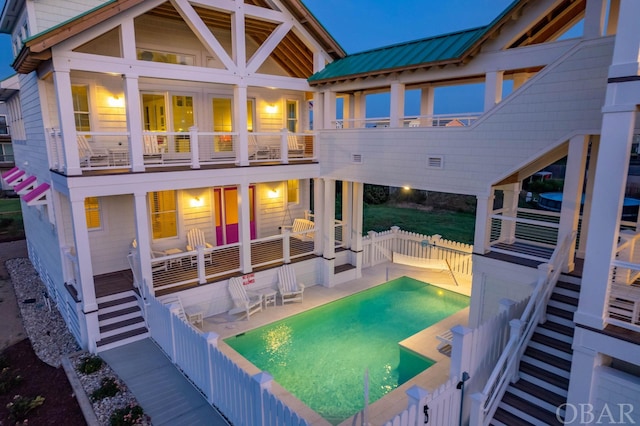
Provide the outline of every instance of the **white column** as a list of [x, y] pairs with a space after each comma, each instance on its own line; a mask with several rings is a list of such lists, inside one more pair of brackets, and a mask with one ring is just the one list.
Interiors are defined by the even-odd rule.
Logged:
[[346, 248], [351, 248], [351, 239], [352, 217], [352, 182], [342, 181], [342, 223], [343, 221], [342, 237]]
[[141, 115], [141, 108], [138, 75], [126, 75], [124, 79], [124, 85], [126, 109], [127, 129], [129, 133], [129, 155], [131, 162], [131, 167], [133, 172], [141, 172], [145, 169], [143, 157], [143, 138], [142, 133], [143, 127], [143, 123]]
[[494, 197], [492, 189], [490, 194], [476, 195], [477, 202], [476, 219], [474, 237], [474, 245], [473, 252], [479, 254], [483, 254], [487, 252], [489, 246], [491, 227], [491, 219], [490, 217], [493, 211], [493, 203]]
[[353, 182], [352, 187], [351, 236], [351, 250], [355, 256], [356, 278], [360, 278], [362, 273], [363, 253], [362, 232], [363, 234], [363, 183]]
[[[569, 144], [563, 191], [561, 211], [558, 234], [558, 245], [564, 240], [564, 238], [574, 231], [577, 231], [582, 201], [582, 194], [588, 149], [589, 139], [589, 135], [579, 135], [571, 138]], [[575, 250], [572, 248], [565, 265], [563, 265], [563, 272], [569, 272], [573, 270], [575, 262]]]
[[[517, 218], [517, 213], [520, 189], [520, 182], [512, 184], [505, 185], [502, 187], [503, 193], [503, 216]], [[500, 240], [505, 243], [512, 244], [515, 242], [516, 221], [504, 220], [501, 224], [501, 229]]]
[[577, 253], [577, 257], [584, 259], [586, 251], [586, 244], [588, 240], [588, 231], [590, 220], [590, 215], [593, 198], [593, 189], [595, 178], [595, 172], [597, 168], [598, 151], [600, 135], [591, 137], [591, 143], [588, 168], [586, 182], [585, 195], [580, 233], [579, 245]]
[[393, 128], [402, 127], [403, 125], [404, 114], [405, 92], [405, 85], [397, 81], [392, 81], [390, 88], [390, 122], [389, 126]]
[[607, 0], [587, 0], [583, 28], [583, 37], [586, 39], [602, 37], [605, 21]]
[[[335, 128], [336, 112], [336, 96], [334, 92], [328, 90], [323, 92], [324, 96], [323, 109], [323, 118], [322, 116], [323, 123], [323, 127], [321, 128], [328, 129]], [[317, 117], [317, 119], [321, 117]]]
[[421, 119], [421, 127], [430, 127], [433, 125], [433, 121], [431, 117], [434, 115], [434, 105], [435, 97], [434, 99], [435, 88], [432, 86], [426, 86], [421, 89], [420, 108], [420, 115], [430, 117], [426, 119], [425, 118]]
[[[598, 201], [591, 206], [589, 225], [589, 238], [587, 242], [579, 306], [573, 321], [599, 329], [603, 329], [608, 296], [608, 291], [611, 272], [611, 262], [615, 255], [627, 175], [635, 118], [635, 104], [631, 110], [607, 112], [613, 108], [605, 106], [602, 125], [600, 148], [598, 152], [598, 167], [596, 171], [593, 193], [593, 199]], [[609, 84], [607, 97], [610, 91], [616, 91], [615, 85]]]
[[617, 34], [614, 49], [612, 65], [609, 69], [609, 78], [635, 76], [640, 74], [639, 70], [640, 66], [639, 61], [640, 53], [640, 31], [637, 31], [637, 24], [640, 20], [640, 1], [634, 0], [621, 0], [620, 10], [618, 17]]
[[247, 122], [248, 118], [247, 111], [247, 86], [234, 85], [234, 94], [233, 98], [234, 118], [233, 128], [238, 134], [235, 141], [236, 143], [236, 158], [238, 159], [239, 165], [244, 166], [249, 165], [248, 137], [247, 130]]
[[75, 245], [76, 255], [80, 277], [82, 311], [85, 317], [87, 330], [88, 342], [88, 347], [91, 352], [95, 352], [96, 342], [99, 337], [98, 310], [96, 298], [91, 255], [91, 247], [86, 222], [86, 218], [84, 198], [77, 200], [71, 200], [71, 208]]
[[80, 163], [74, 114], [70, 75], [69, 71], [56, 70], [53, 74], [55, 87], [60, 127], [63, 140], [65, 164], [65, 170], [67, 175], [81, 175]]
[[251, 246], [250, 223], [250, 215], [249, 202], [250, 198], [249, 185], [244, 183], [238, 187], [238, 208], [239, 240], [241, 242], [240, 259], [240, 266], [244, 274], [252, 272], [251, 257]]
[[323, 229], [323, 256], [324, 260], [323, 277], [323, 285], [329, 287], [333, 287], [333, 281], [335, 262], [335, 231], [334, 227], [335, 211], [335, 191], [336, 181], [331, 179], [325, 179], [324, 188], [324, 206]]
[[492, 108], [498, 103], [502, 100], [502, 93], [503, 79], [504, 71], [492, 71], [487, 73], [485, 79], [485, 90], [484, 107], [484, 111], [487, 111]]
[[580, 409], [581, 404], [594, 404], [594, 375], [597, 367], [603, 364], [603, 356], [592, 349], [576, 343], [580, 341], [580, 333], [584, 332], [576, 327], [576, 336], [579, 340], [574, 340], [569, 386], [567, 398], [567, 424], [577, 424], [580, 420], [580, 412], [577, 413], [577, 418], [573, 419], [576, 413], [573, 413], [574, 408]]
[[314, 73], [321, 71], [325, 68], [326, 64], [326, 62], [325, 58], [320, 51], [315, 51], [313, 54], [313, 67]]
[[147, 193], [143, 192], [134, 193], [134, 207], [135, 215], [136, 237], [140, 266], [142, 277], [148, 288], [148, 293], [154, 295], [151, 259], [151, 247], [152, 237], [150, 232], [149, 219], [149, 212], [147, 204]]

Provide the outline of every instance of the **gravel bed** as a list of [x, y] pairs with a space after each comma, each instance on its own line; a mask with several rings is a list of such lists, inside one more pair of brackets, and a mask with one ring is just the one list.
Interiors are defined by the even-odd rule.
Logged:
[[[65, 356], [69, 358], [78, 376], [86, 394], [90, 397], [93, 391], [100, 387], [101, 382], [104, 377], [112, 377], [116, 379], [120, 390], [116, 396], [105, 398], [99, 401], [91, 402], [100, 426], [109, 425], [109, 417], [114, 410], [131, 405], [137, 405], [136, 398], [105, 362], [99, 371], [88, 375], [81, 374], [77, 368], [83, 356], [90, 355], [86, 352], [80, 352], [80, 348], [69, 331], [53, 300], [49, 302], [45, 287], [28, 259], [13, 259], [6, 262], [6, 267], [10, 275], [15, 290], [16, 298], [21, 314], [24, 327], [36, 354], [42, 361], [56, 368], [61, 366], [61, 359]], [[147, 418], [145, 425], [151, 425]]]

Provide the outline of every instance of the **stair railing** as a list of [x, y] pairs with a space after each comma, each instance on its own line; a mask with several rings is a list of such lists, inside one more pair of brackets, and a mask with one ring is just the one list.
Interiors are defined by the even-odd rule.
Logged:
[[515, 319], [510, 322], [511, 327], [509, 340], [482, 392], [472, 395], [472, 406], [470, 416], [470, 426], [487, 426], [492, 419], [509, 383], [517, 381], [520, 361], [525, 350], [537, 325], [546, 321], [546, 307], [563, 267], [575, 245], [576, 232], [575, 231], [565, 237], [556, 248], [548, 263], [539, 265], [538, 269], [540, 273], [534, 290], [524, 311], [519, 319]]

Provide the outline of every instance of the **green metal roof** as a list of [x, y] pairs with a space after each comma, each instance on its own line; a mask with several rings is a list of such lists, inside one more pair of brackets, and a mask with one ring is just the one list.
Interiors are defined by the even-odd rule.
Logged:
[[441, 62], [458, 58], [487, 31], [488, 26], [468, 30], [394, 45], [349, 55], [329, 64], [322, 70], [311, 76], [307, 81], [311, 82], [353, 75], [365, 74], [370, 72], [396, 69], [409, 67], [420, 64]]
[[336, 80], [342, 77], [353, 77], [370, 74], [376, 72], [388, 72], [393, 70], [406, 69], [421, 65], [451, 62], [461, 58], [471, 47], [488, 33], [514, 9], [519, 3], [524, 4], [527, 0], [515, 0], [500, 13], [490, 24], [480, 27], [383, 47], [349, 55], [327, 65], [323, 70], [316, 73], [308, 79], [309, 83], [331, 80]]

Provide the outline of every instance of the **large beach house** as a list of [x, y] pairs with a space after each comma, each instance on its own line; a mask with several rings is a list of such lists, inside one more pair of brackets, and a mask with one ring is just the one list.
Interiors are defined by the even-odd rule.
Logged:
[[[570, 424], [640, 422], [640, 264], [636, 216], [622, 215], [630, 163], [637, 155], [637, 117], [640, 100], [640, 2], [636, 0], [515, 0], [488, 25], [348, 55], [300, 0], [7, 0], [0, 16], [0, 32], [11, 35], [16, 76], [0, 83], [0, 97], [7, 104], [16, 166], [2, 174], [2, 181], [20, 194], [30, 259], [80, 345], [95, 354], [151, 335], [211, 402], [235, 424], [322, 424], [255, 379], [265, 393], [225, 390], [242, 372], [220, 381], [227, 358], [205, 358], [218, 350], [211, 335], [169, 341], [202, 319], [232, 310], [229, 278], [240, 277], [254, 289], [276, 288], [279, 266], [291, 263], [296, 276], [308, 286], [350, 286], [383, 250], [363, 228], [363, 186], [370, 184], [475, 196], [477, 202], [468, 324], [446, 333], [452, 344], [451, 380], [434, 393], [412, 386], [403, 407], [380, 409], [372, 423], [415, 424]], [[523, 209], [518, 203], [524, 181], [562, 159], [565, 166], [560, 212]], [[484, 89], [484, 111], [442, 116], [433, 113], [439, 88], [481, 84]], [[383, 93], [389, 101], [389, 117], [367, 118], [367, 105]], [[501, 332], [474, 334], [506, 312]], [[419, 96], [419, 114], [406, 114], [406, 98]], [[195, 353], [205, 347], [204, 361], [180, 361], [184, 353]], [[184, 330], [174, 323], [170, 312], [187, 311]], [[491, 334], [508, 336], [491, 350], [486, 349]], [[524, 303], [518, 312], [505, 308], [504, 298]], [[168, 296], [180, 301], [169, 309], [162, 302]], [[279, 401], [264, 408], [264, 394]], [[229, 402], [230, 395], [241, 395], [242, 405]], [[404, 255], [424, 256], [419, 249]]]

